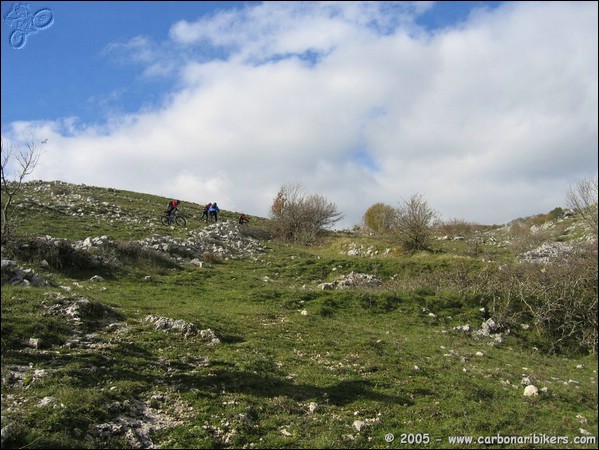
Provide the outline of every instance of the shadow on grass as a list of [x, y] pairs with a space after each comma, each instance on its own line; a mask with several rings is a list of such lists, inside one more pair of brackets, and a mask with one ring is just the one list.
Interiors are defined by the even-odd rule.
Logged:
[[298, 384], [275, 377], [245, 371], [217, 369], [211, 371], [209, 376], [196, 376], [182, 375], [175, 377], [177, 384], [199, 389], [214, 390], [214, 386], [219, 386], [223, 391], [241, 393], [264, 397], [273, 397], [284, 396], [299, 401], [327, 398], [330, 403], [340, 406], [348, 404], [358, 400], [367, 400], [390, 404], [412, 405], [413, 401], [404, 396], [384, 394], [374, 390], [372, 383], [366, 380], [356, 380], [342, 381], [338, 383], [321, 387], [308, 384]]

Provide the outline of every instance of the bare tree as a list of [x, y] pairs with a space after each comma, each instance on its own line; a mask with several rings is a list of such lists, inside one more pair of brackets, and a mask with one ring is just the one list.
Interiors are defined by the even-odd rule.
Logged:
[[404, 200], [402, 205], [397, 209], [395, 228], [402, 244], [409, 250], [422, 250], [428, 248], [428, 243], [432, 234], [433, 225], [439, 216], [438, 212], [431, 208], [420, 194], [413, 194], [409, 200]]
[[6, 241], [12, 231], [11, 226], [12, 218], [10, 214], [10, 209], [16, 195], [22, 190], [24, 179], [33, 172], [38, 162], [41, 155], [41, 147], [42, 143], [37, 143], [32, 137], [22, 145], [14, 145], [12, 142], [6, 146], [4, 139], [1, 140], [1, 188], [3, 196], [1, 219], [2, 242]]
[[328, 201], [322, 196], [314, 194], [307, 195], [300, 184], [287, 184], [280, 189], [272, 204], [270, 217], [272, 231], [275, 236], [286, 241], [298, 241], [304, 243], [310, 243], [317, 239], [324, 231], [342, 218], [341, 214], [334, 203]]
[[597, 175], [592, 179], [581, 179], [574, 188], [571, 184], [566, 195], [567, 206], [576, 212], [594, 231], [596, 235], [598, 232], [598, 196], [599, 192], [598, 179]]

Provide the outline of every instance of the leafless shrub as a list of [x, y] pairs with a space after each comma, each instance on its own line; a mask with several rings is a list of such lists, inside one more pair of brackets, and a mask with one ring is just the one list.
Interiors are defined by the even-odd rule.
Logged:
[[598, 282], [597, 242], [554, 260], [551, 264], [526, 263], [503, 265], [487, 262], [475, 267], [471, 261], [457, 261], [446, 267], [437, 267], [434, 271], [406, 272], [400, 274], [388, 283], [388, 289], [414, 293], [423, 290], [437, 296], [450, 292], [458, 293], [464, 304], [476, 302], [487, 309], [501, 329], [519, 329], [523, 323], [531, 325], [537, 340], [542, 343], [549, 353], [573, 351], [597, 354], [598, 312], [597, 302]]
[[1, 211], [1, 227], [2, 243], [5, 243], [13, 233], [14, 223], [11, 213], [11, 209], [14, 199], [22, 189], [24, 180], [27, 176], [31, 174], [37, 165], [41, 154], [41, 147], [42, 143], [38, 143], [32, 136], [28, 141], [23, 144], [5, 143], [4, 139], [1, 140], [1, 158], [0, 185], [4, 199]]
[[428, 248], [429, 242], [432, 235], [433, 226], [439, 215], [434, 209], [430, 208], [428, 204], [420, 194], [413, 194], [409, 200], [404, 200], [402, 205], [397, 210], [395, 228], [401, 244], [407, 249], [412, 250], [423, 250]]
[[450, 236], [462, 236], [466, 238], [472, 237], [478, 231], [480, 231], [484, 228], [480, 225], [460, 219], [452, 219], [452, 220], [444, 222], [439, 226], [439, 231], [443, 234]]
[[505, 327], [518, 327], [525, 322], [531, 323], [537, 336], [546, 342], [550, 353], [567, 349], [585, 350], [596, 355], [597, 349], [597, 294], [598, 288], [597, 247], [595, 243], [545, 265], [530, 263], [524, 263], [512, 266], [503, 266], [489, 265], [481, 272], [477, 282], [472, 287], [485, 298], [496, 322]]
[[592, 231], [593, 229], [596, 237], [598, 233], [598, 205], [599, 185], [598, 178], [596, 175], [593, 179], [584, 179], [578, 182], [576, 186], [571, 185], [566, 195], [567, 199], [567, 205], [587, 223]]
[[482, 246], [484, 238], [482, 233], [485, 229], [485, 226], [477, 224], [460, 219], [454, 219], [441, 223], [434, 232], [448, 239], [459, 239], [465, 241], [467, 253], [472, 256], [479, 256], [483, 250], [482, 251]]
[[520, 254], [531, 250], [537, 247], [547, 240], [548, 233], [544, 232], [532, 232], [529, 224], [525, 222], [516, 222], [511, 223], [508, 235], [510, 240], [510, 246], [515, 254]]
[[336, 205], [328, 201], [322, 196], [314, 194], [305, 194], [301, 185], [297, 184], [289, 184], [282, 187], [275, 198], [271, 207], [270, 224], [273, 236], [288, 242], [299, 242], [305, 244], [313, 243], [322, 235], [326, 228], [330, 227], [342, 218], [342, 214], [337, 209]]

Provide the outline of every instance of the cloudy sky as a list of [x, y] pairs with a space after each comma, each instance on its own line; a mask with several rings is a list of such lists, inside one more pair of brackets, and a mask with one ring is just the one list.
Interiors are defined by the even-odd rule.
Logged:
[[221, 208], [266, 217], [274, 197], [282, 185], [301, 183], [307, 193], [316, 193], [335, 203], [344, 216], [340, 228], [360, 224], [367, 208], [380, 201], [394, 207], [418, 193], [446, 220], [458, 219], [493, 225], [563, 206], [569, 185], [598, 174], [598, 2], [51, 2], [2, 2], [1, 115], [2, 140], [18, 145], [19, 140], [47, 141], [32, 179], [55, 180], [150, 193], [197, 203], [218, 202]]

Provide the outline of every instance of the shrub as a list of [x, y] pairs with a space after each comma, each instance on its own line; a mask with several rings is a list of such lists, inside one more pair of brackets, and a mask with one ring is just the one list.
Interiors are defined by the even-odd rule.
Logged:
[[299, 242], [305, 244], [313, 243], [322, 235], [325, 229], [331, 226], [342, 218], [342, 214], [337, 209], [336, 205], [328, 201], [322, 196], [314, 194], [306, 195], [301, 185], [285, 185], [278, 192], [271, 207], [271, 229], [273, 236], [288, 242]]
[[450, 236], [461, 236], [466, 238], [474, 235], [478, 231], [482, 230], [483, 226], [479, 225], [459, 219], [452, 219], [452, 220], [445, 222], [440, 225], [439, 230], [444, 234]]
[[396, 229], [401, 243], [406, 249], [413, 250], [424, 250], [428, 248], [429, 242], [432, 235], [432, 228], [438, 217], [438, 213], [434, 209], [430, 208], [424, 198], [419, 194], [413, 194], [409, 200], [404, 200], [403, 204], [397, 210], [395, 228]]
[[592, 179], [584, 179], [578, 182], [575, 187], [570, 186], [567, 196], [567, 205], [574, 210], [576, 214], [582, 218], [591, 230], [593, 230], [596, 237], [598, 232], [598, 204], [599, 184], [598, 177], [596, 176]]
[[597, 244], [595, 243], [571, 254], [565, 255], [549, 264], [543, 265], [532, 263], [525, 263], [513, 266], [501, 266], [489, 265], [481, 272], [476, 284], [470, 287], [472, 293], [479, 293], [488, 304], [495, 320], [501, 326], [507, 328], [519, 328], [522, 323], [532, 323], [536, 335], [546, 346], [550, 353], [567, 350], [584, 351], [597, 354], [597, 299], [598, 281]]
[[382, 233], [389, 232], [393, 229], [396, 218], [396, 210], [392, 207], [383, 203], [376, 203], [367, 210], [363, 217], [364, 225], [376, 233]]

